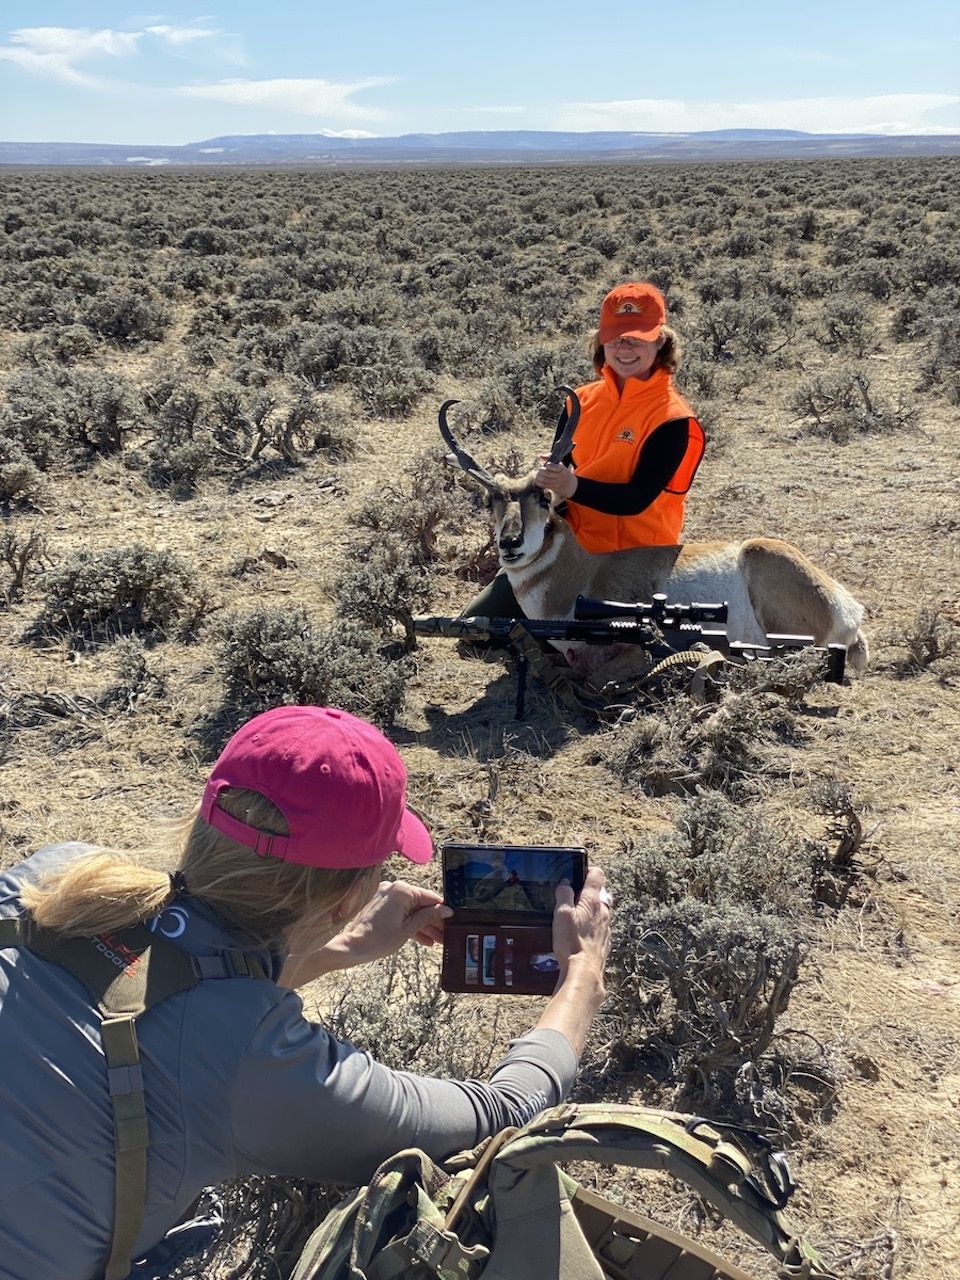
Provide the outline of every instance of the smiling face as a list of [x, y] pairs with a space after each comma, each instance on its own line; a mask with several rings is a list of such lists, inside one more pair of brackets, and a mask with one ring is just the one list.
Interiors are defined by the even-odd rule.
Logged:
[[616, 378], [621, 390], [627, 378], [634, 377], [645, 381], [653, 370], [657, 355], [664, 342], [664, 337], [662, 333], [658, 338], [651, 340], [623, 337], [603, 344], [605, 362], [610, 367]]

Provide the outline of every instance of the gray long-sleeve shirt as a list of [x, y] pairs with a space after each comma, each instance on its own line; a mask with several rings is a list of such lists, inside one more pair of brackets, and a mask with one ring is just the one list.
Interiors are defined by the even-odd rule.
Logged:
[[[417, 1146], [440, 1159], [562, 1100], [573, 1082], [577, 1058], [567, 1039], [555, 1031], [534, 1031], [512, 1043], [488, 1081], [446, 1081], [390, 1070], [305, 1018], [299, 996], [268, 981], [231, 979], [206, 981], [153, 1007], [138, 1023], [150, 1135], [147, 1210], [136, 1252], [139, 1257], [178, 1221], [203, 1187], [255, 1172], [353, 1184], [365, 1183], [381, 1161], [404, 1147]], [[23, 948], [0, 949], [0, 1280], [89, 1280], [103, 1263], [113, 1228], [113, 1123], [97, 1016], [82, 985], [69, 972]], [[239, 944], [216, 918], [190, 897], [176, 901], [153, 926], [194, 955], [208, 955]], [[88, 851], [87, 845], [50, 846], [0, 876], [0, 915], [20, 914], [19, 886]], [[261, 951], [257, 958], [276, 979], [282, 957]]]

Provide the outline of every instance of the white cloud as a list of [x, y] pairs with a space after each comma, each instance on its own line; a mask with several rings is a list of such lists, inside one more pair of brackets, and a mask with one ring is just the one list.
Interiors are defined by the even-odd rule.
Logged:
[[175, 46], [187, 44], [204, 39], [210, 39], [224, 35], [223, 31], [194, 27], [175, 27], [168, 25], [154, 25], [146, 28], [146, 33], [153, 35]]
[[817, 133], [960, 133], [960, 95], [930, 93], [868, 96], [860, 98], [816, 98], [734, 103], [692, 103], [679, 100], [651, 99], [565, 104], [555, 114], [549, 128], [587, 131], [600, 130], [685, 133], [694, 131], [729, 129], [789, 129]]
[[107, 87], [110, 82], [95, 77], [80, 69], [79, 64], [103, 57], [128, 58], [144, 50], [145, 36], [160, 41], [168, 53], [184, 56], [203, 42], [218, 41], [213, 53], [222, 60], [237, 64], [245, 62], [237, 38], [224, 31], [195, 25], [179, 26], [155, 24], [141, 30], [123, 31], [104, 29], [50, 27], [22, 28], [11, 33], [11, 45], [0, 46], [0, 59], [16, 64], [27, 71], [85, 87]]
[[[167, 47], [167, 51], [181, 58], [212, 56], [223, 62], [235, 65], [246, 65], [247, 61], [240, 36], [221, 29], [203, 27], [198, 25], [175, 26], [167, 24], [154, 24], [145, 28], [145, 33], [161, 41]], [[201, 49], [201, 42], [207, 42]]]
[[353, 95], [363, 90], [394, 82], [390, 77], [373, 77], [352, 83], [335, 83], [319, 79], [224, 80], [217, 83], [182, 86], [175, 90], [178, 95], [231, 104], [281, 110], [304, 116], [338, 116], [344, 118], [375, 119], [382, 118], [382, 112], [351, 101]]
[[0, 58], [18, 65], [28, 71], [79, 85], [95, 85], [99, 81], [77, 69], [77, 63], [104, 56], [124, 58], [135, 54], [142, 32], [122, 32], [106, 29], [96, 31], [85, 28], [38, 27], [17, 29], [11, 35], [12, 45], [0, 46]]

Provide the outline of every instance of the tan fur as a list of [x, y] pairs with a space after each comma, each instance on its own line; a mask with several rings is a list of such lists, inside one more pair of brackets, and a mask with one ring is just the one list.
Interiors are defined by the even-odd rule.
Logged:
[[[670, 602], [728, 603], [727, 630], [730, 640], [764, 644], [769, 634], [811, 635], [818, 646], [833, 643], [847, 645], [849, 667], [862, 671], [868, 660], [867, 641], [861, 629], [865, 611], [847, 590], [786, 541], [758, 537], [739, 542], [688, 543], [678, 546], [650, 546], [599, 554], [584, 551], [553, 502], [532, 484], [532, 475], [521, 481], [496, 476], [496, 488], [488, 489], [499, 558], [524, 613], [530, 618], [572, 618], [577, 595], [629, 602], [650, 601], [654, 593], [664, 593]], [[589, 665], [590, 659], [576, 652], [579, 646], [563, 646], [574, 665]]]

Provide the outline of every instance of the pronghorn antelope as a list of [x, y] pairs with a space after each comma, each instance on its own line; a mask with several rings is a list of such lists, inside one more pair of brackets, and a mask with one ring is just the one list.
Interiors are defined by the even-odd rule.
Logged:
[[[440, 432], [461, 468], [486, 490], [500, 563], [526, 616], [535, 619], [572, 619], [577, 596], [633, 602], [650, 601], [655, 593], [664, 593], [671, 602], [727, 602], [727, 632], [730, 640], [762, 645], [774, 634], [811, 635], [817, 645], [840, 644], [847, 647], [847, 665], [858, 672], [867, 665], [868, 647], [862, 628], [864, 609], [847, 590], [786, 541], [760, 537], [734, 542], [706, 542], [638, 547], [596, 554], [582, 548], [561, 512], [562, 503], [533, 483], [534, 472], [517, 480], [487, 472], [456, 441], [446, 419], [454, 401], [445, 402], [439, 412]], [[558, 641], [556, 645], [575, 669], [586, 675], [610, 657], [587, 652], [595, 647]], [[549, 455], [552, 462], [561, 461], [569, 451], [579, 416], [579, 402], [570, 389], [564, 387], [572, 406], [566, 426]]]

